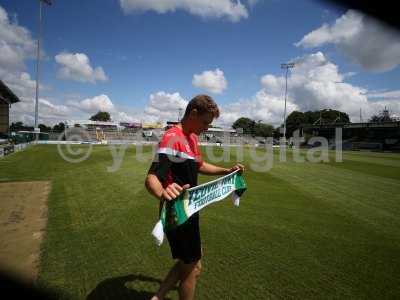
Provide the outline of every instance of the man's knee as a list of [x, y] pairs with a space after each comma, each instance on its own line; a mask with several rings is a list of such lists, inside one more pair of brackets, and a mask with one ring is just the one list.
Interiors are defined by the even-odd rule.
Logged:
[[200, 260], [195, 262], [187, 264], [186, 264], [182, 262], [181, 265], [182, 278], [183, 280], [189, 276], [193, 276], [193, 277], [197, 278], [200, 276], [202, 267], [201, 262]]
[[199, 277], [201, 273], [202, 269], [202, 265], [200, 260], [199, 260], [196, 265], [195, 270], [196, 268], [196, 276]]

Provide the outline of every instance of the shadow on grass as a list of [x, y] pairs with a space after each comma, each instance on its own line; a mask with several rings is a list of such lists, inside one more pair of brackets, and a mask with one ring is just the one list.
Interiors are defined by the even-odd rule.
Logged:
[[[86, 300], [95, 300], [118, 299], [141, 300], [147, 299], [146, 300], [150, 299], [155, 293], [155, 291], [149, 291], [137, 290], [130, 288], [126, 286], [127, 283], [131, 283], [137, 281], [155, 283], [161, 284], [161, 280], [146, 276], [140, 275], [134, 275], [130, 275], [118, 277], [107, 279], [99, 283], [95, 289], [87, 296]], [[166, 298], [164, 299], [168, 300], [171, 298]]]

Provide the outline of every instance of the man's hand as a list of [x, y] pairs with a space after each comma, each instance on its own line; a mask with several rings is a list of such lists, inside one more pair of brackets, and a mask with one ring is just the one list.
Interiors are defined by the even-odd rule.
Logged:
[[245, 171], [245, 167], [241, 164], [236, 164], [236, 165], [231, 168], [230, 168], [228, 173], [231, 173], [237, 170], [239, 170], [240, 175], [241, 174]]
[[172, 183], [165, 188], [162, 193], [161, 198], [166, 200], [169, 201], [176, 199], [184, 190], [189, 188], [191, 186], [188, 184], [186, 184], [183, 186], [182, 187], [176, 183]]

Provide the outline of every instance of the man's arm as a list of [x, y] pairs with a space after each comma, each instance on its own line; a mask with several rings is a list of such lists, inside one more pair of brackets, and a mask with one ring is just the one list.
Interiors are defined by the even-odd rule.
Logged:
[[145, 181], [145, 185], [150, 194], [151, 194], [160, 200], [168, 200], [166, 201], [172, 200], [176, 198], [180, 195], [183, 190], [189, 188], [190, 186], [191, 185], [187, 184], [181, 187], [181, 186], [175, 183], [173, 183], [169, 185], [164, 189], [160, 181], [156, 175], [152, 173], [148, 173], [148, 174]]
[[240, 164], [238, 164], [234, 166], [231, 168], [225, 168], [210, 164], [211, 163], [203, 162], [199, 169], [199, 173], [207, 175], [226, 175], [238, 169], [242, 172], [244, 171], [244, 166]]
[[145, 185], [149, 193], [156, 197], [157, 199], [161, 200], [164, 188], [163, 188], [161, 183], [155, 174], [149, 173], [146, 178], [145, 183]]

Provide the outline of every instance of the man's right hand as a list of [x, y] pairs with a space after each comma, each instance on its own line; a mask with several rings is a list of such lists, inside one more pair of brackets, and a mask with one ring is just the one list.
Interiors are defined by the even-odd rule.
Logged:
[[184, 190], [189, 188], [191, 186], [188, 184], [186, 184], [183, 186], [182, 187], [176, 183], [172, 183], [165, 188], [162, 193], [161, 198], [166, 200], [169, 201], [176, 199]]

